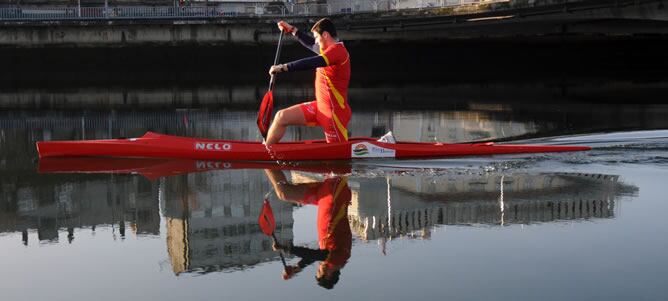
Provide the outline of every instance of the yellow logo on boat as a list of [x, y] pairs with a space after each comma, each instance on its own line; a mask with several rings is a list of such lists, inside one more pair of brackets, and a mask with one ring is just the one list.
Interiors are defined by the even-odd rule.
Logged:
[[353, 150], [353, 154], [357, 156], [360, 156], [368, 154], [368, 149], [366, 145], [364, 144], [357, 144], [354, 148]]

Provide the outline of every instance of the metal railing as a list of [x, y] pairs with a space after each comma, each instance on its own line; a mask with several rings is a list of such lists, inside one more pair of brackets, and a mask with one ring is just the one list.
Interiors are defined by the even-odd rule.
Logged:
[[248, 17], [255, 16], [308, 16], [338, 14], [347, 14], [367, 12], [393, 11], [407, 9], [427, 9], [466, 6], [502, 2], [506, 2], [510, 0], [415, 0], [413, 6], [398, 3], [394, 0], [355, 0], [353, 1], [342, 1], [329, 4], [297, 4], [275, 5], [259, 2], [254, 3], [211, 6], [125, 6], [101, 7], [0, 7], [0, 21], [79, 20], [134, 19], [184, 19], [207, 18]]
[[28, 8], [0, 8], [0, 20], [58, 20], [97, 19], [132, 19], [187, 18], [201, 18], [225, 16], [224, 12], [220, 11], [215, 7], [173, 7], [169, 6], [159, 7], [135, 7], [84, 7], [80, 8], [74, 7], [50, 7]]

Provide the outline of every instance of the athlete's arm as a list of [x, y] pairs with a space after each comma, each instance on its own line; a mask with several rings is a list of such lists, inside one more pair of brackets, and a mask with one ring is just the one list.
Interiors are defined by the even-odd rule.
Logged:
[[317, 250], [311, 249], [306, 247], [292, 246], [288, 252], [303, 259], [297, 264], [302, 268], [305, 267], [316, 261], [321, 261], [326, 259], [329, 252], [326, 250]]
[[315, 39], [307, 34], [302, 32], [298, 30], [298, 28], [282, 20], [277, 23], [278, 28], [285, 33], [290, 33], [297, 38], [300, 43], [305, 47], [310, 50], [316, 53], [319, 53], [319, 46], [315, 43]]
[[269, 74], [275, 74], [283, 72], [292, 71], [312, 70], [321, 67], [326, 67], [327, 65], [326, 61], [322, 55], [318, 55], [290, 62], [285, 64], [275, 65], [270, 67]]
[[311, 36], [295, 28], [293, 32], [293, 34], [302, 45], [308, 49], [315, 53], [319, 53], [320, 51], [319, 47], [320, 46], [315, 43], [315, 39]]
[[320, 55], [314, 56], [297, 60], [292, 62], [287, 63], [287, 71], [295, 71], [310, 70], [315, 69], [321, 67], [326, 67], [327, 64], [324, 58]]

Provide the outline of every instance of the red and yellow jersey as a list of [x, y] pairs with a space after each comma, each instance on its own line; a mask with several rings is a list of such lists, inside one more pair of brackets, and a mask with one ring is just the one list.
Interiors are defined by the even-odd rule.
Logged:
[[288, 71], [295, 71], [316, 69], [315, 87], [316, 103], [308, 102], [302, 103], [302, 110], [308, 125], [318, 125], [323, 128], [327, 142], [343, 142], [348, 140], [347, 125], [351, 116], [351, 109], [348, 102], [348, 89], [351, 73], [350, 55], [342, 42], [337, 42], [326, 48], [319, 48], [313, 37], [297, 30], [296, 36], [299, 42], [308, 49], [318, 55], [286, 63]]
[[325, 180], [310, 189], [300, 203], [318, 205], [317, 222], [318, 239], [320, 249], [330, 251], [327, 262], [339, 266], [343, 266], [349, 257], [352, 244], [352, 234], [350, 228], [347, 214], [352, 195], [347, 183], [347, 178], [343, 177], [338, 177]]
[[350, 79], [351, 71], [350, 59], [349, 54], [342, 42], [338, 42], [325, 49], [320, 49], [320, 55], [325, 60], [326, 66], [317, 68], [315, 82], [315, 91], [318, 110], [325, 120], [319, 121], [320, 124], [333, 121], [335, 126], [345, 135], [344, 140], [347, 140], [347, 130], [345, 130], [351, 114], [351, 109], [348, 103], [348, 87]]

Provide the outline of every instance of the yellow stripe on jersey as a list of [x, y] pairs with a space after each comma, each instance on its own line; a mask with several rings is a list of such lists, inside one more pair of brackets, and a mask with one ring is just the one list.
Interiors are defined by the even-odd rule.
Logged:
[[327, 76], [323, 74], [323, 75], [327, 81], [329, 87], [337, 101], [341, 109], [345, 109], [345, 100], [343, 96], [340, 93], [334, 86], [330, 78]]
[[340, 64], [338, 65], [343, 65], [349, 61], [349, 55], [347, 55], [345, 60]]
[[326, 63], [326, 67], [327, 66], [331, 65], [329, 64], [329, 60], [322, 50], [321, 48], [321, 52], [320, 55], [322, 56]]
[[341, 133], [343, 134], [345, 141], [349, 140], [348, 139], [348, 133], [346, 128], [340, 121], [337, 116], [334, 112], [332, 112], [332, 116], [336, 126]]
[[[346, 214], [348, 204], [342, 204], [339, 210], [331, 221], [329, 225], [328, 224], [327, 238], [329, 238], [340, 221]], [[343, 177], [337, 186], [337, 188], [333, 197], [333, 201], [336, 205], [336, 203], [340, 194], [347, 184], [347, 177]]]

